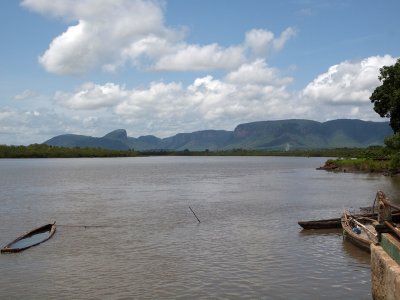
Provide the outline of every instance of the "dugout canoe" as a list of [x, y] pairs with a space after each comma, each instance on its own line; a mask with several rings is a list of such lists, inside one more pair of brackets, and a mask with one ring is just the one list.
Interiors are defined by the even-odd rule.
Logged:
[[344, 239], [347, 240], [356, 246], [365, 251], [370, 252], [370, 245], [377, 242], [377, 233], [374, 226], [377, 222], [376, 220], [366, 217], [355, 217], [351, 215], [345, 211], [341, 218], [341, 223], [343, 230]]
[[[342, 227], [341, 222], [341, 218], [333, 218], [331, 219], [312, 220], [310, 221], [298, 221], [298, 223], [302, 228], [306, 230], [315, 229], [329, 229], [340, 228]], [[377, 214], [367, 213], [369, 214], [359, 214], [353, 216], [355, 217], [365, 217], [373, 219], [377, 219]], [[400, 222], [400, 212], [397, 211], [392, 213], [392, 221], [396, 223]]]
[[326, 229], [341, 228], [341, 222], [340, 218], [335, 218], [331, 219], [316, 220], [308, 221], [299, 221], [298, 224], [304, 229]]
[[8, 244], [0, 250], [2, 254], [3, 253], [13, 253], [22, 251], [29, 248], [40, 244], [46, 241], [51, 238], [54, 234], [56, 230], [56, 226], [54, 221], [54, 223], [47, 224], [36, 228], [32, 230], [25, 233], [13, 241]]

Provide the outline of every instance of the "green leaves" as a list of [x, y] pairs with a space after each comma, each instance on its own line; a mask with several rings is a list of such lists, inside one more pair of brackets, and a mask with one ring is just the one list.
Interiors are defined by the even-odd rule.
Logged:
[[394, 65], [390, 66], [385, 66], [380, 69], [380, 74], [379, 79], [382, 83], [382, 85], [376, 87], [374, 91], [370, 97], [371, 102], [374, 104], [374, 110], [382, 117], [390, 118], [390, 125], [394, 131], [396, 133], [400, 131], [400, 58]]
[[0, 145], [0, 158], [57, 158], [80, 157], [132, 157], [140, 155], [133, 151], [126, 151], [112, 150], [97, 148], [81, 148], [77, 147], [73, 148], [50, 146], [45, 144], [34, 144], [27, 146], [14, 146]]

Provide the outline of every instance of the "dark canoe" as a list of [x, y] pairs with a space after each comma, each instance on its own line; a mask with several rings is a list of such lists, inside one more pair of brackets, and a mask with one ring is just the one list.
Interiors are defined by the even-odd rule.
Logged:
[[46, 241], [51, 238], [54, 234], [56, 230], [55, 221], [53, 224], [47, 224], [34, 229], [22, 235], [1, 249], [1, 253], [10, 253], [19, 252], [29, 248], [40, 244]]
[[[341, 223], [343, 230], [344, 237], [345, 239], [361, 249], [370, 252], [370, 245], [377, 242], [377, 234], [373, 224], [376, 220], [365, 217], [354, 217], [346, 212], [344, 212], [341, 219]], [[358, 234], [353, 231], [353, 228], [357, 226], [358, 225], [359, 232]]]
[[308, 221], [299, 221], [298, 224], [304, 229], [326, 229], [337, 228], [341, 228], [341, 225], [340, 218], [335, 218], [333, 219], [318, 220]]
[[[298, 224], [304, 229], [329, 229], [340, 228], [342, 227], [341, 222], [341, 218], [334, 218], [332, 219], [313, 220], [311, 221], [299, 221]], [[369, 214], [361, 214], [353, 215], [356, 217], [366, 217], [374, 219], [377, 219], [377, 214], [367, 213]], [[392, 221], [396, 223], [400, 222], [400, 212], [395, 211], [392, 215]]]

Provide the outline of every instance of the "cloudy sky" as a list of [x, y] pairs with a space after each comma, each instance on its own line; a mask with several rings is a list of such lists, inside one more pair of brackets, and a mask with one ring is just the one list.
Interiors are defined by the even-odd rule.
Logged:
[[281, 1], [249, 0], [6, 0], [1, 2], [0, 17], [0, 144], [21, 144], [40, 143], [56, 135], [68, 133], [102, 136], [115, 129], [126, 128], [129, 136], [152, 135], [164, 137], [178, 133], [209, 129], [233, 130], [237, 124], [255, 121], [299, 118], [323, 121], [340, 118], [356, 118], [366, 120], [382, 120], [373, 110], [368, 97], [379, 83], [378, 76], [380, 66], [393, 64], [400, 55], [400, 2], [396, 0], [375, 1], [369, 0], [287, 0]]

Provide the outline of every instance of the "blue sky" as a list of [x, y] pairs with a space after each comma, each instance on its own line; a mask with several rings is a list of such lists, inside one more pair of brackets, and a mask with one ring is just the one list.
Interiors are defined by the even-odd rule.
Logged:
[[367, 120], [382, 120], [373, 110], [368, 97], [378, 84], [379, 67], [393, 64], [399, 56], [400, 38], [399, 1], [360, 1], [291, 0], [281, 1], [251, 0], [172, 0], [168, 1], [122, 0], [29, 0], [19, 1], [7, 0], [2, 2], [0, 38], [0, 144], [27, 144], [44, 141], [56, 135], [70, 133], [102, 136], [115, 129], [125, 128], [130, 136], [153, 135], [164, 137], [178, 133], [209, 129], [233, 130], [237, 124], [254, 121], [299, 118], [323, 121], [340, 118], [357, 118]]

